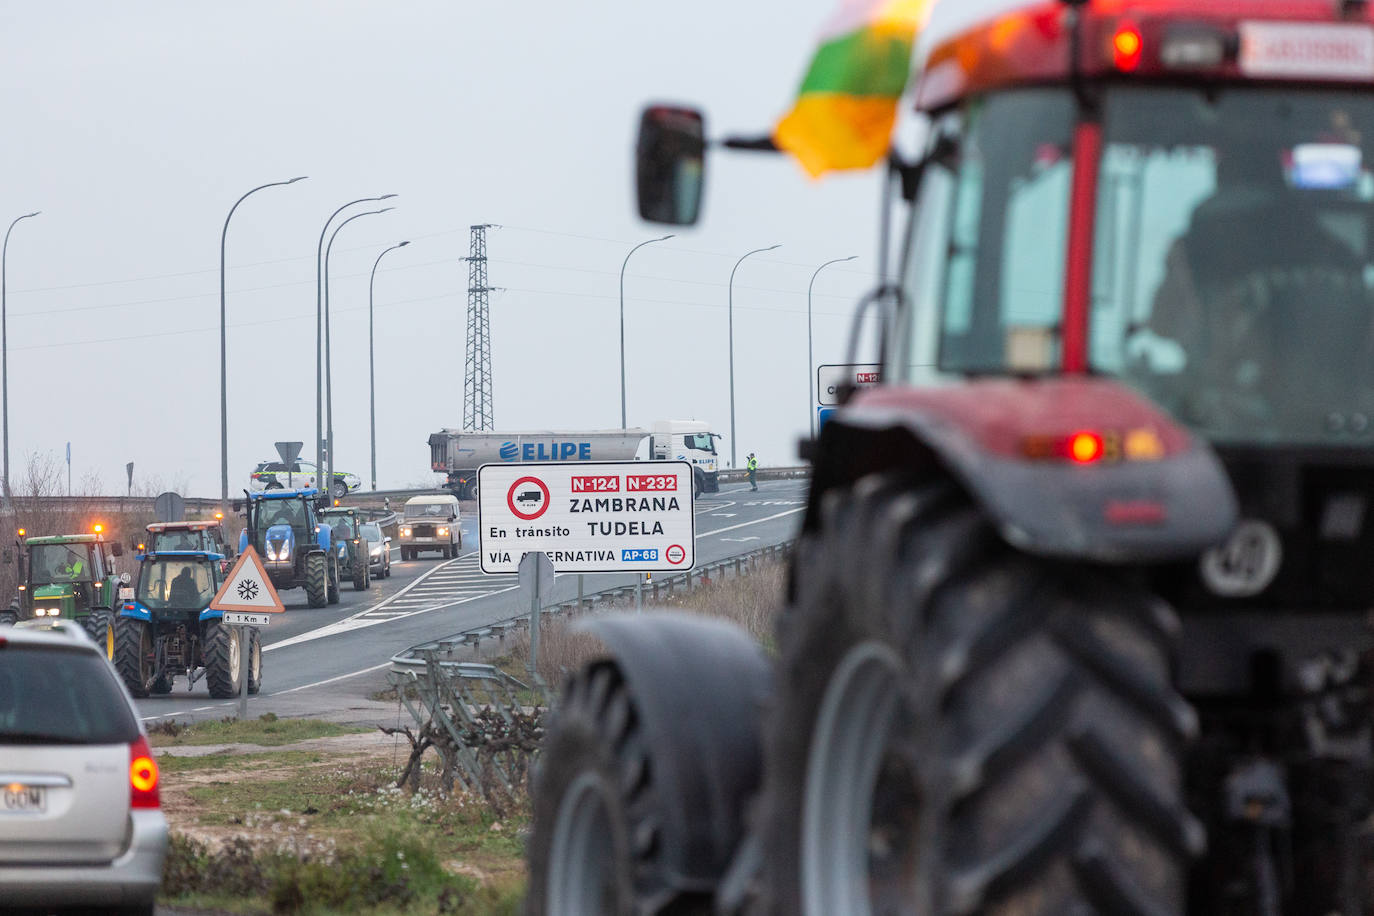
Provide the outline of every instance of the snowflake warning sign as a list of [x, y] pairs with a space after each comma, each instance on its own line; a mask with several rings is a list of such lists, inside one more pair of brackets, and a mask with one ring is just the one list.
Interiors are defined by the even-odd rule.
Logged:
[[250, 544], [240, 556], [217, 594], [209, 605], [210, 610], [225, 612], [240, 612], [279, 613], [284, 611], [284, 607], [267, 574], [255, 549]]

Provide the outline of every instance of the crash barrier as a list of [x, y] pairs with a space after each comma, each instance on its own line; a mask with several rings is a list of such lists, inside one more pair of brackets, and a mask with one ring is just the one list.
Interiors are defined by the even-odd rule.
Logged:
[[[556, 691], [535, 675], [526, 682], [490, 664], [461, 660], [460, 656], [478, 651], [485, 640], [504, 642], [507, 633], [529, 629], [529, 615], [522, 615], [413, 646], [392, 657], [387, 678], [418, 728], [411, 747], [433, 746], [440, 755], [446, 781], [459, 780], [471, 791], [486, 793], [498, 785], [511, 792], [527, 778], [529, 764], [543, 733], [543, 714], [555, 703]], [[641, 595], [645, 601], [654, 601], [731, 577], [743, 576], [763, 561], [784, 558], [792, 549], [792, 541], [766, 547], [645, 583]], [[634, 597], [636, 585], [605, 589], [541, 609], [541, 615], [570, 617]]]

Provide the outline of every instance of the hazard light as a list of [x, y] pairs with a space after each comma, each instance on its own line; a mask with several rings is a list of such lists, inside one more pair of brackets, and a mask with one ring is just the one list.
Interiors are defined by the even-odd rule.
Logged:
[[1063, 436], [1031, 435], [1021, 440], [1021, 453], [1025, 458], [1036, 460], [1064, 461], [1079, 465], [1089, 465], [1101, 462], [1115, 462], [1123, 460], [1136, 462], [1162, 460], [1166, 454], [1164, 443], [1154, 429], [1138, 428], [1122, 432], [1115, 430], [1078, 430]]
[[1133, 72], [1140, 66], [1144, 45], [1143, 38], [1139, 28], [1134, 23], [1127, 21], [1121, 23], [1112, 37], [1112, 57], [1114, 66], [1121, 72]]
[[102, 533], [104, 529], [102, 523], [96, 523], [92, 525], [92, 529], [93, 533], [98, 534]]

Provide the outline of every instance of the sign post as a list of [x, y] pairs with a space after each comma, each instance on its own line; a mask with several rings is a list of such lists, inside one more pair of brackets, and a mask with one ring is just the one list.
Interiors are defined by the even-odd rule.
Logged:
[[541, 609], [552, 590], [556, 573], [547, 555], [542, 552], [526, 553], [520, 562], [518, 573], [518, 579], [521, 589], [530, 595], [530, 650], [529, 671], [538, 684], [537, 659]]
[[272, 614], [284, 612], [284, 606], [251, 542], [239, 557], [219, 591], [209, 605], [209, 610], [221, 612], [223, 625], [234, 627], [239, 648], [240, 668], [240, 690], [238, 716], [242, 720], [247, 718], [247, 698], [252, 651], [252, 629], [270, 624]]

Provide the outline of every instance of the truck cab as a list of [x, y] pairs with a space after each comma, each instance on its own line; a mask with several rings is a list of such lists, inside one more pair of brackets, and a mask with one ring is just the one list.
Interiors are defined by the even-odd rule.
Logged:
[[692, 420], [655, 421], [649, 439], [649, 460], [682, 460], [692, 463], [695, 495], [719, 492], [718, 457], [715, 440], [720, 436], [711, 431], [708, 423]]

